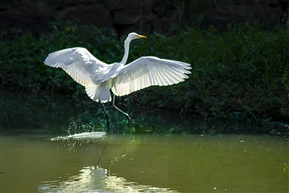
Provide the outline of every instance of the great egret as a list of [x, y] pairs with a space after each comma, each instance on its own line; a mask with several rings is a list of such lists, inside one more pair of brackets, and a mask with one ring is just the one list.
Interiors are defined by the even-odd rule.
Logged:
[[[110, 102], [112, 100], [113, 106], [115, 108], [126, 116], [132, 124], [131, 119], [128, 114], [124, 112], [115, 106], [115, 96], [121, 96], [129, 94], [133, 92], [153, 85], [164, 86], [175, 84], [183, 81], [188, 78], [187, 74], [190, 74], [190, 64], [174, 60], [162, 59], [152, 56], [144, 56], [137, 59], [126, 65], [128, 57], [130, 42], [135, 39], [146, 38], [146, 36], [140, 35], [132, 31], [127, 37], [124, 43], [124, 50], [125, 52], [121, 62], [116, 62], [109, 65], [95, 58], [86, 48], [78, 47], [64, 49], [50, 53], [43, 63], [51, 67], [61, 68], [73, 78], [78, 83], [85, 87], [87, 95], [94, 101], [102, 103]], [[114, 94], [112, 99], [110, 91]], [[105, 112], [104, 105], [103, 106], [104, 113]], [[108, 122], [108, 120], [106, 113], [105, 114]]]

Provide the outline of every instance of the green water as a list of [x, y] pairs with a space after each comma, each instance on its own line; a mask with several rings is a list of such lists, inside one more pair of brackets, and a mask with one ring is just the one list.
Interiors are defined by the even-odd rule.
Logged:
[[91, 138], [60, 140], [50, 140], [56, 135], [48, 134], [43, 130], [31, 129], [18, 129], [14, 128], [12, 132], [1, 132], [1, 187], [1, 192], [278, 192], [288, 192], [288, 139], [270, 136], [226, 134], [218, 135], [177, 135], [153, 134], [127, 135], [109, 135], [99, 138]]
[[[31, 95], [31, 99], [18, 95], [9, 95], [5, 98], [2, 92], [0, 98], [0, 192], [110, 192], [114, 193], [143, 192], [241, 192], [288, 193], [289, 143], [289, 138], [266, 135], [252, 135], [252, 133], [264, 133], [263, 130], [268, 131], [264, 126], [257, 126], [251, 121], [237, 119], [217, 121], [207, 120], [209, 121], [197, 120], [191, 117], [183, 117], [177, 114], [160, 111], [153, 111], [129, 112], [135, 124], [135, 132], [132, 132], [131, 127], [122, 115], [107, 106], [109, 111], [109, 116], [114, 133], [135, 133], [133, 134], [113, 134], [100, 137], [88, 131], [104, 131], [106, 121], [100, 106], [96, 104], [80, 104], [73, 106], [74, 103], [68, 103], [64, 100], [56, 102], [48, 100], [38, 101]], [[67, 134], [89, 132], [76, 136]], [[247, 135], [236, 133], [251, 133]]]

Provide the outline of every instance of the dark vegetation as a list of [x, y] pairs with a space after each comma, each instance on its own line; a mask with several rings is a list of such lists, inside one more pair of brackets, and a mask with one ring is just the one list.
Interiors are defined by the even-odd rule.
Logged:
[[[248, 118], [258, 122], [262, 120], [289, 121], [289, 29], [285, 26], [278, 26], [272, 31], [265, 30], [260, 26], [246, 24], [230, 26], [227, 32], [219, 32], [212, 28], [205, 30], [201, 30], [197, 28], [175, 29], [169, 35], [148, 34], [148, 40], [134, 41], [131, 46], [129, 60], [133, 60], [144, 55], [153, 55], [163, 58], [168, 58], [191, 63], [192, 67], [190, 78], [184, 82], [174, 86], [164, 87], [151, 87], [127, 96], [118, 98], [118, 103], [127, 104], [126, 109], [166, 109], [207, 119], [211, 117], [224, 118], [235, 116]], [[84, 47], [101, 60], [110, 63], [121, 60], [123, 53], [123, 46], [124, 36], [119, 40], [114, 32], [102, 30], [92, 26], [79, 25], [77, 21], [69, 21], [60, 20], [50, 24], [53, 31], [49, 34], [43, 34], [37, 37], [28, 32], [22, 32], [17, 29], [0, 30], [1, 39], [0, 46], [0, 74], [1, 90], [12, 91], [18, 94], [27, 93], [33, 97], [42, 99], [46, 102], [54, 97], [63, 96], [80, 106], [94, 103], [86, 95], [83, 87], [74, 82], [64, 71], [44, 66], [43, 61], [50, 52], [69, 47]]]

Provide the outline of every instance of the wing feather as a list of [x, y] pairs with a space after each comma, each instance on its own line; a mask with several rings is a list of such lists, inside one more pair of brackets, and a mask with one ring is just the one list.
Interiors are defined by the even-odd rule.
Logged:
[[113, 79], [112, 86], [112, 90], [115, 95], [120, 96], [126, 95], [138, 90], [154, 85], [163, 86], [175, 84], [184, 81], [184, 79], [188, 78], [187, 74], [190, 74], [190, 68], [191, 70], [190, 64], [183, 62], [172, 60], [165, 59], [161, 59], [156, 57], [146, 56], [147, 57], [142, 57], [121, 68], [118, 75]]
[[50, 67], [61, 68], [72, 77], [75, 81], [84, 86], [90, 85], [96, 82], [94, 81], [105, 74], [103, 72], [109, 70], [110, 66], [99, 60], [92, 55], [87, 49], [79, 47], [70, 48], [57, 51], [49, 54], [47, 58], [45, 59], [44, 64], [50, 66]]
[[154, 66], [152, 67], [154, 68], [152, 68], [155, 75], [154, 74], [154, 78], [156, 81], [155, 85], [163, 86], [164, 85], [162, 75], [158, 72], [160, 72], [159, 69]]

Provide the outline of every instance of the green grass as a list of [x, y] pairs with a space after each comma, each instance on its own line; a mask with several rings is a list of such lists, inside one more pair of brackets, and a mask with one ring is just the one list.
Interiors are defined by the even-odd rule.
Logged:
[[[257, 119], [262, 118], [278, 120], [289, 120], [289, 36], [287, 27], [277, 27], [272, 31], [264, 30], [259, 26], [251, 26], [247, 24], [231, 26], [227, 32], [221, 33], [214, 29], [202, 30], [196, 28], [178, 29], [170, 36], [155, 34], [148, 34], [148, 40], [134, 41], [131, 46], [129, 62], [143, 55], [150, 55], [192, 63], [192, 73], [189, 79], [180, 84], [167, 87], [151, 87], [137, 92], [133, 95], [122, 97], [118, 100], [129, 105], [128, 108], [135, 108], [139, 106], [143, 108], [162, 108], [205, 117], [226, 117], [233, 112], [241, 112], [250, 117]], [[26, 92], [37, 97], [63, 95], [77, 102], [91, 100], [85, 95], [84, 88], [73, 81], [64, 71], [44, 66], [43, 61], [50, 52], [69, 47], [85, 47], [102, 61], [109, 63], [122, 60], [124, 36], [119, 40], [114, 32], [99, 29], [94, 26], [80, 26], [77, 21], [67, 21], [59, 20], [51, 25], [53, 31], [48, 34], [43, 34], [39, 37], [33, 36], [30, 32], [16, 33], [14, 29], [0, 31], [1, 38], [0, 47], [1, 52], [0, 64], [1, 68], [0, 73], [0, 89]]]

